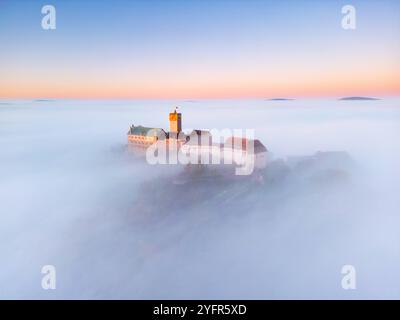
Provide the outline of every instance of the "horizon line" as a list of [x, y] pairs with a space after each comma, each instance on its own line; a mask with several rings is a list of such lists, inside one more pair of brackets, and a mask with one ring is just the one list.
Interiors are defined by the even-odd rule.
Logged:
[[129, 97], [98, 97], [94, 96], [88, 97], [79, 97], [81, 96], [69, 97], [36, 96], [28, 97], [25, 96], [21, 97], [12, 97], [0, 96], [0, 100], [182, 100], [186, 101], [207, 100], [268, 100], [278, 102], [281, 100], [291, 101], [289, 100], [314, 99], [320, 99], [322, 98], [327, 99], [358, 98], [373, 98], [377, 99], [392, 98], [400, 98], [400, 92], [398, 93], [379, 95], [365, 95], [361, 94], [347, 95], [335, 95], [301, 96], [267, 96], [263, 97], [257, 96], [226, 96], [192, 97], [150, 97], [152, 96], [142, 97], [135, 96]]

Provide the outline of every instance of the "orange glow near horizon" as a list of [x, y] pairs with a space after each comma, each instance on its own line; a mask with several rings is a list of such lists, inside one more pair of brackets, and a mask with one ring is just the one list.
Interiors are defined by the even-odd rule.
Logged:
[[230, 78], [214, 77], [207, 81], [204, 77], [189, 81], [182, 79], [165, 79], [156, 78], [153, 82], [151, 78], [139, 80], [135, 79], [114, 78], [90, 77], [82, 78], [54, 77], [54, 80], [45, 78], [41, 80], [27, 77], [9, 78], [5, 81], [0, 81], [0, 98], [4, 99], [33, 98], [60, 98], [101, 99], [196, 99], [219, 98], [267, 98], [282, 97], [289, 98], [335, 96], [400, 96], [400, 79], [395, 72], [377, 72], [373, 75], [360, 73], [347, 76], [338, 74], [329, 76], [315, 75], [307, 78], [296, 75], [271, 79], [263, 78], [258, 75], [250, 76], [234, 76]]
[[277, 63], [265, 62], [261, 56], [258, 61], [244, 60], [235, 64], [231, 62], [221, 65], [211, 62], [205, 63], [201, 66], [192, 63], [168, 65], [161, 64], [151, 68], [144, 65], [139, 68], [136, 64], [128, 64], [122, 67], [112, 61], [103, 64], [101, 68], [96, 65], [85, 65], [83, 61], [76, 65], [67, 59], [58, 67], [59, 61], [54, 61], [48, 66], [42, 64], [34, 65], [12, 64], [6, 65], [0, 79], [0, 98], [70, 98], [93, 99], [181, 99], [234, 98], [274, 98], [278, 97], [289, 98], [336, 96], [400, 96], [400, 63], [390, 55], [389, 59], [377, 54], [373, 63], [367, 58], [350, 61], [338, 55], [334, 64], [327, 60], [311, 61], [312, 57]]
[[[356, 5], [360, 18], [356, 29], [346, 30], [342, 25], [341, 2], [337, 1], [320, 1], [317, 5], [305, 5], [300, 1], [291, 2], [279, 1], [226, 1], [223, 5], [219, 2], [195, 1], [174, 2], [160, 1], [106, 1], [101, 5], [82, 2], [79, 10], [69, 1], [60, 1], [57, 5], [59, 24], [55, 30], [42, 30], [40, 22], [40, 4], [37, 0], [26, 3], [10, 1], [0, 12], [0, 41], [4, 46], [0, 53], [0, 99], [34, 98], [127, 99], [285, 98], [349, 96], [400, 96], [400, 5], [398, 1], [365, 1]], [[114, 18], [109, 12], [119, 13]]]

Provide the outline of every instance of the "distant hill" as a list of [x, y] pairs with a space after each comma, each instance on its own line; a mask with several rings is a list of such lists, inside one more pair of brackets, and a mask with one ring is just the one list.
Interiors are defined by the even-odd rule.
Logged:
[[37, 99], [33, 100], [33, 102], [53, 102], [56, 100], [50, 99]]
[[372, 101], [381, 100], [381, 99], [370, 97], [345, 97], [338, 100], [343, 101]]
[[295, 99], [287, 98], [274, 98], [270, 99], [267, 99], [267, 101], [292, 101]]

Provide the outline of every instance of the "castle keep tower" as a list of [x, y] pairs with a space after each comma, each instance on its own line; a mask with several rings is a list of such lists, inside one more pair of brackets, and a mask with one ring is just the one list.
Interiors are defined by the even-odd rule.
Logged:
[[182, 118], [181, 113], [179, 113], [177, 112], [177, 108], [175, 108], [174, 112], [173, 112], [169, 114], [170, 128], [170, 132], [178, 133], [182, 131]]

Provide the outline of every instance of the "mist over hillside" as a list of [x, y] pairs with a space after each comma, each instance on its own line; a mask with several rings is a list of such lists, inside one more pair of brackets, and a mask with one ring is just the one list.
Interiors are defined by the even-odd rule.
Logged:
[[[0, 259], [0, 298], [170, 298], [235, 299], [286, 298], [400, 298], [400, 234], [400, 202], [398, 195], [400, 148], [397, 138], [400, 132], [400, 99], [369, 101], [363, 106], [361, 101], [341, 103], [333, 100], [260, 101], [256, 100], [206, 101], [46, 101], [1, 101], [0, 106]], [[239, 177], [222, 174], [209, 168], [185, 168], [181, 166], [153, 166], [133, 157], [125, 148], [127, 130], [131, 124], [167, 128], [168, 112], [176, 105], [180, 105], [185, 129], [255, 129], [256, 137], [264, 143], [273, 156], [269, 166], [255, 177]], [[45, 291], [41, 287], [41, 267], [48, 263], [57, 268], [57, 289]], [[343, 290], [341, 286], [341, 268], [349, 263], [357, 269], [357, 290]], [[332, 151], [342, 151], [340, 157], [327, 162], [314, 157]]]

